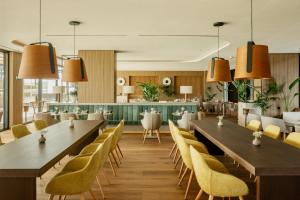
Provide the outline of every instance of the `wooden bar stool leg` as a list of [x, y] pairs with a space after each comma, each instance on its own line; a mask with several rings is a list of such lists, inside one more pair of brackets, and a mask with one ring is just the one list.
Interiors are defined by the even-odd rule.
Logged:
[[179, 164], [179, 161], [183, 159], [181, 158], [183, 157], [179, 156], [175, 164], [174, 169], [176, 169], [178, 164]]
[[143, 143], [144, 145], [148, 132], [148, 131], [147, 129], [144, 135]]
[[124, 158], [123, 154], [119, 145], [118, 143], [117, 146], [117, 147], [120, 153], [122, 158]]
[[176, 143], [173, 144], [170, 154], [169, 155], [170, 159], [175, 149], [176, 145]]
[[98, 185], [103, 199], [105, 198], [104, 193], [102, 188], [101, 183], [98, 177], [99, 176], [96, 176], [96, 180]]
[[189, 168], [186, 168], [183, 174], [178, 183], [178, 186], [180, 186], [183, 180], [187, 173], [188, 169]]
[[110, 165], [113, 172], [114, 176], [116, 176], [116, 173], [113, 165], [111, 160], [110, 156], [108, 156]]
[[176, 149], [175, 154], [173, 159], [173, 163], [175, 163], [178, 153], [178, 147], [176, 147]]
[[111, 154], [118, 168], [119, 168], [119, 164], [115, 156], [113, 151], [111, 151]]
[[183, 163], [182, 161], [180, 169], [178, 176], [178, 178], [180, 178], [184, 165], [184, 161]]
[[191, 184], [194, 174], [194, 172], [192, 169], [191, 171], [188, 183], [186, 190], [184, 199], [188, 199], [187, 198]]
[[160, 133], [159, 130], [155, 130], [159, 143], [161, 143]]
[[201, 197], [203, 193], [203, 190], [201, 188], [195, 199], [196, 200], [200, 200]]

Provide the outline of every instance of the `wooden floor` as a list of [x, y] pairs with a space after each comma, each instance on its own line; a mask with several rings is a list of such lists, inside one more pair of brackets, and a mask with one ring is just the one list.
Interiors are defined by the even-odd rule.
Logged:
[[[122, 161], [121, 167], [117, 171], [117, 177], [113, 176], [108, 164], [106, 164], [104, 170], [110, 179], [110, 183], [109, 185], [102, 176], [103, 189], [107, 199], [114, 200], [178, 200], [182, 200], [184, 196], [187, 180], [187, 176], [181, 187], [177, 187], [177, 175], [179, 170], [174, 168], [172, 161], [168, 157], [168, 155], [172, 144], [171, 137], [166, 134], [163, 135], [162, 140], [162, 144], [158, 144], [157, 140], [152, 139], [148, 139], [145, 144], [142, 144], [141, 134], [124, 134], [122, 139], [120, 145], [123, 150], [125, 158]], [[38, 181], [38, 200], [44, 200], [48, 199], [48, 195], [43, 192], [46, 184], [53, 175], [57, 173], [70, 158], [67, 157], [62, 160], [61, 165], [57, 164], [55, 169], [53, 168], [43, 175], [42, 179]], [[232, 173], [244, 178], [251, 190], [252, 195], [248, 195], [245, 199], [255, 199], [253, 195], [254, 191], [253, 179], [249, 181], [249, 173], [239, 167], [234, 166], [231, 159], [222, 157], [221, 159], [228, 167]], [[194, 180], [192, 184], [191, 192], [188, 199], [194, 199], [199, 189], [197, 182]], [[94, 183], [93, 189], [97, 195], [98, 199], [102, 199], [98, 187]], [[71, 196], [66, 199], [79, 199], [79, 196]], [[85, 194], [87, 199], [92, 199], [89, 194]], [[202, 200], [209, 198], [207, 196], [203, 196]]]

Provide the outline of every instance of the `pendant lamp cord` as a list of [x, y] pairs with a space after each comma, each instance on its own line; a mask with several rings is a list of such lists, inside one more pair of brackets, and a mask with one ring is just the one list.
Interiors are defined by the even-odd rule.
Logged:
[[76, 26], [74, 23], [73, 28], [73, 35], [74, 37], [73, 38], [74, 50], [73, 54], [74, 53], [73, 55], [75, 56], [76, 49], [75, 38], [75, 30], [76, 32], [75, 28]]
[[218, 28], [218, 59], [219, 57], [219, 39], [220, 41], [219, 37], [220, 39], [219, 32], [219, 25]]
[[41, 44], [42, 40], [42, 35], [41, 37], [42, 33], [42, 0], [39, 0], [39, 41]]
[[249, 0], [251, 1], [251, 41], [253, 41], [253, 0]]

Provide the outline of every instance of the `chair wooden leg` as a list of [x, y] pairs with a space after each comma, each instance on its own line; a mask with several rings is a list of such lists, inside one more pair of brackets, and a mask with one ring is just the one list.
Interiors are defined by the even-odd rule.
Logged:
[[63, 200], [66, 200], [67, 199], [67, 195], [65, 195]]
[[159, 130], [156, 130], [156, 133], [159, 143], [161, 143], [160, 133]]
[[106, 180], [108, 184], [109, 185], [110, 185], [110, 181], [106, 175], [106, 174], [102, 169], [100, 172]]
[[184, 162], [182, 162], [181, 165], [180, 170], [178, 176], [178, 180], [180, 177], [184, 166]]
[[170, 153], [169, 155], [170, 159], [175, 149], [176, 145], [176, 143], [173, 144], [175, 145], [173, 145]]
[[244, 200], [243, 196], [239, 196], [239, 200]]
[[83, 192], [80, 196], [80, 200], [86, 200], [85, 195], [84, 197], [84, 193]]
[[111, 160], [110, 156], [108, 156], [110, 165], [112, 169], [114, 176], [116, 176], [116, 173], [113, 165]]
[[195, 199], [196, 200], [200, 200], [201, 197], [203, 193], [203, 190], [201, 188]]
[[178, 164], [179, 164], [179, 162], [182, 158], [180, 155], [175, 163], [174, 169], [176, 169]]
[[89, 189], [89, 192], [92, 197], [93, 200], [97, 200], [96, 196], [95, 195], [91, 189]]
[[194, 174], [194, 172], [192, 169], [191, 171], [188, 183], [186, 190], [184, 199], [188, 199], [187, 198], [191, 184]]
[[147, 129], [144, 135], [143, 142], [144, 145], [148, 132], [148, 131]]
[[214, 198], [214, 196], [210, 195], [209, 194], [209, 199], [207, 200], [213, 200]]
[[183, 180], [187, 173], [188, 169], [189, 168], [186, 168], [183, 174], [178, 183], [178, 186], [180, 186]]
[[99, 180], [98, 176], [96, 176], [96, 180], [98, 185], [103, 199], [105, 199], [104, 193], [102, 188], [100, 180]]
[[55, 195], [52, 194], [50, 195], [48, 200], [53, 200]]
[[120, 157], [118, 153], [117, 148], [114, 149], [115, 151], [120, 164], [122, 164], [121, 161]]
[[144, 139], [146, 133], [146, 129], [145, 128], [142, 135], [142, 139]]
[[175, 154], [173, 159], [173, 163], [175, 163], [178, 153], [178, 147], [176, 147], [176, 149]]
[[60, 194], [59, 196], [59, 200], [62, 200], [62, 196]]
[[122, 158], [124, 158], [123, 154], [119, 145], [118, 143], [117, 145], [117, 149], [118, 149], [120, 153]]
[[119, 164], [115, 156], [113, 151], [110, 152], [110, 153], [112, 156], [118, 168], [119, 168]]

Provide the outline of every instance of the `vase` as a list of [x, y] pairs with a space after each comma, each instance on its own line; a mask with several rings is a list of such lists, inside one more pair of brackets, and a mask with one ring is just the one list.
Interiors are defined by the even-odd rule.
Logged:
[[224, 116], [218, 116], [218, 118], [219, 120], [217, 125], [219, 126], [223, 126], [223, 121], [222, 123], [223, 117]]
[[74, 128], [74, 124], [73, 119], [69, 119], [69, 126], [70, 128]]
[[261, 145], [261, 140], [258, 138], [256, 136], [252, 142], [253, 145], [257, 146]]

